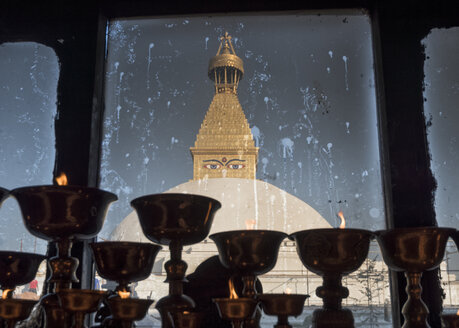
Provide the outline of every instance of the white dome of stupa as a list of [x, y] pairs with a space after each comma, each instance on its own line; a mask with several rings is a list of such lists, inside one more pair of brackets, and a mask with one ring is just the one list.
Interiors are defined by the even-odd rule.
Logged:
[[[217, 211], [211, 229], [211, 233], [231, 230], [246, 229], [246, 225], [255, 224], [252, 228], [282, 231], [289, 234], [301, 230], [319, 228], [331, 228], [330, 224], [315, 210], [302, 200], [271, 184], [258, 180], [231, 178], [214, 178], [206, 180], [195, 180], [184, 183], [170, 189], [165, 193], [186, 193], [202, 195], [216, 199], [222, 203], [222, 208]], [[136, 213], [133, 211], [123, 220], [113, 232], [110, 239], [128, 241], [148, 241], [142, 232]]]

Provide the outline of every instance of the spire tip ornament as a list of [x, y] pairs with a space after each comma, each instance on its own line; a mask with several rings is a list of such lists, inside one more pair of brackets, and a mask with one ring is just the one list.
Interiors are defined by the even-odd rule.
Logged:
[[216, 93], [232, 93], [236, 94], [239, 81], [241, 80], [244, 72], [242, 59], [237, 56], [231, 41], [232, 37], [226, 31], [225, 34], [219, 38], [220, 44], [216, 55], [209, 61], [208, 75], [211, 80], [214, 81]]

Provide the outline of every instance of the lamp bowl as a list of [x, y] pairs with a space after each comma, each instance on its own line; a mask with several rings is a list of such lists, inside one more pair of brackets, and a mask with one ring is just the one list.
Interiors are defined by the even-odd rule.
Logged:
[[0, 251], [0, 285], [1, 289], [13, 289], [17, 286], [26, 284], [33, 280], [36, 275], [38, 269], [41, 262], [46, 259], [46, 256], [32, 253], [28, 253], [9, 251]]
[[305, 300], [310, 296], [306, 294], [261, 294], [257, 296], [260, 301], [263, 310], [267, 315], [280, 316], [296, 316], [300, 315], [303, 311], [304, 305]]
[[338, 229], [333, 228], [329, 229], [317, 229], [305, 230], [293, 233], [288, 238], [295, 240], [296, 244], [297, 252], [304, 266], [309, 270], [321, 276], [328, 275], [345, 275], [357, 270], [362, 264], [368, 255], [370, 239], [375, 235], [370, 231], [359, 229]]
[[459, 328], [459, 315], [455, 314], [442, 314], [441, 316], [442, 328]]
[[248, 274], [260, 275], [269, 272], [275, 265], [277, 261], [278, 253], [281, 242], [287, 237], [287, 234], [278, 231], [262, 230], [236, 230], [217, 233], [208, 237], [216, 243], [222, 265], [243, 275]]
[[443, 258], [447, 240], [456, 230], [452, 228], [426, 227], [416, 227], [414, 228], [399, 228], [387, 230], [381, 230], [376, 232], [376, 237], [381, 249], [384, 261], [392, 270], [399, 271], [419, 272], [431, 270], [437, 268], [440, 264]]
[[136, 210], [143, 232], [147, 238], [156, 243], [163, 245], [169, 245], [171, 241], [178, 242], [182, 245], [189, 245], [197, 243], [205, 239], [209, 233], [215, 213], [221, 206], [220, 202], [214, 199], [204, 196], [189, 194], [169, 194], [159, 194], [149, 195], [137, 198], [131, 201], [131, 206]]
[[95, 237], [100, 231], [103, 225], [109, 204], [117, 199], [116, 195], [99, 189], [79, 186], [60, 186], [49, 185], [45, 186], [39, 186], [25, 187], [14, 189], [10, 192], [12, 196], [16, 198], [19, 204], [22, 214], [24, 223], [28, 231], [36, 237], [47, 240], [56, 240], [62, 238], [70, 238], [89, 239]]
[[136, 299], [130, 298], [122, 299], [116, 296], [114, 297], [110, 297], [107, 301], [113, 317], [115, 320], [128, 321], [137, 321], [143, 319], [147, 313], [149, 308], [154, 301], [149, 299]]
[[213, 300], [217, 307], [220, 317], [225, 320], [232, 320], [239, 321], [249, 319], [253, 317], [258, 302], [252, 298], [239, 298], [235, 299], [225, 298], [217, 298]]
[[21, 321], [28, 318], [33, 308], [38, 301], [34, 300], [16, 299], [0, 299], [0, 318], [5, 319], [3, 320]]
[[156, 256], [162, 247], [149, 243], [123, 242], [99, 242], [95, 243], [89, 243], [93, 253], [97, 271], [102, 278], [119, 282], [126, 284], [132, 282], [140, 281], [148, 278], [152, 270]]
[[175, 311], [177, 312], [169, 313], [169, 315], [171, 319], [174, 324], [174, 328], [197, 328], [201, 327], [201, 324], [206, 314], [206, 313], [202, 312], [186, 311]]
[[61, 306], [65, 311], [74, 312], [79, 312], [88, 313], [97, 311], [99, 305], [102, 300], [107, 293], [106, 291], [91, 290], [73, 289], [62, 289], [57, 292]]

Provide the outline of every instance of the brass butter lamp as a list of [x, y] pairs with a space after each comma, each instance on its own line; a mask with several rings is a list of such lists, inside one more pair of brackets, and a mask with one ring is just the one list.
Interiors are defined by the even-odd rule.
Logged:
[[296, 317], [302, 314], [304, 307], [304, 302], [310, 296], [305, 294], [259, 294], [258, 297], [262, 308], [265, 314], [272, 316], [277, 316], [278, 320], [274, 327], [275, 328], [292, 328], [288, 320], [288, 317], [292, 316]]
[[446, 245], [448, 238], [453, 235], [455, 229], [449, 228], [427, 227], [419, 227], [415, 228], [401, 228], [377, 231], [376, 236], [381, 249], [384, 261], [392, 270], [404, 272], [407, 282], [406, 290], [408, 297], [402, 309], [402, 312], [405, 320], [402, 328], [426, 327], [430, 327], [427, 321], [429, 311], [421, 296], [422, 292], [421, 279], [423, 272], [435, 269], [439, 266], [443, 258]]
[[57, 243], [57, 255], [48, 261], [52, 274], [48, 281], [56, 284], [56, 289], [69, 289], [72, 282], [78, 282], [75, 273], [79, 263], [77, 259], [70, 255], [73, 239], [91, 239], [99, 233], [103, 225], [109, 204], [117, 199], [116, 195], [99, 189], [79, 186], [63, 186], [47, 185], [18, 188], [11, 191], [11, 195], [18, 201], [26, 229], [33, 235], [39, 238]]
[[[109, 204], [118, 199], [115, 194], [98, 189], [89, 187], [65, 185], [60, 186], [54, 185], [42, 185], [13, 189], [10, 193], [18, 201], [22, 214], [24, 224], [26, 228], [32, 235], [45, 240], [55, 242], [57, 246], [57, 255], [47, 260], [52, 273], [47, 282], [54, 283], [54, 292], [66, 289], [70, 289], [73, 282], [78, 282], [75, 272], [79, 264], [78, 259], [71, 256], [72, 243], [76, 239], [91, 239], [99, 233], [103, 225]], [[69, 313], [63, 310], [58, 297], [56, 293], [49, 293], [40, 300], [46, 312], [46, 324], [48, 328], [60, 328], [71, 320]]]
[[38, 301], [33, 300], [13, 299], [13, 293], [16, 287], [26, 284], [33, 280], [38, 270], [40, 263], [47, 258], [42, 255], [37, 254], [8, 251], [0, 251], [0, 288], [4, 291], [0, 302], [0, 316], [6, 323], [7, 327], [14, 327], [16, 322], [21, 321], [27, 318], [35, 305]]
[[28, 300], [8, 298], [6, 299], [0, 299], [0, 318], [2, 318], [6, 324], [6, 328], [14, 328], [17, 322], [24, 320], [28, 318], [33, 308], [38, 302], [34, 300]]
[[351, 310], [342, 308], [342, 299], [347, 298], [350, 290], [342, 285], [342, 277], [355, 271], [362, 265], [368, 254], [370, 241], [374, 236], [372, 232], [360, 229], [342, 229], [332, 228], [330, 229], [317, 229], [305, 230], [293, 233], [289, 238], [295, 241], [298, 254], [304, 266], [309, 270], [319, 275], [323, 278], [323, 285], [316, 289], [316, 295], [323, 299], [323, 309], [316, 309], [313, 313], [313, 319], [312, 326], [315, 328], [349, 328], [354, 327], [354, 320]]
[[164, 265], [167, 276], [166, 280], [169, 284], [169, 295], [160, 299], [155, 306], [160, 312], [163, 328], [171, 328], [173, 324], [170, 319], [169, 313], [188, 311], [192, 311], [196, 305], [190, 297], [183, 294], [183, 284], [187, 267], [186, 262], [182, 260], [182, 250], [183, 246], [195, 244], [205, 239], [209, 233], [215, 213], [222, 206], [217, 200], [203, 196], [190, 194], [170, 194], [166, 193], [143, 196], [132, 201], [131, 205], [136, 210], [143, 232], [148, 239], [158, 244], [169, 246], [171, 258]]
[[99, 305], [106, 294], [106, 291], [90, 290], [66, 289], [60, 289], [57, 294], [61, 305], [64, 310], [73, 314], [73, 320], [74, 320], [72, 328], [87, 328], [84, 322], [84, 318], [86, 314], [91, 313], [97, 311]]
[[442, 314], [441, 317], [442, 328], [459, 328], [459, 315], [457, 314]]
[[114, 292], [125, 292], [129, 291], [129, 284], [133, 282], [137, 282], [148, 278], [151, 274], [156, 256], [162, 247], [149, 243], [127, 242], [112, 242], [108, 241], [106, 242], [89, 243], [91, 248], [97, 271], [102, 278], [109, 280], [116, 281], [118, 284]]
[[133, 321], [141, 320], [146, 314], [153, 300], [145, 299], [136, 299], [130, 298], [129, 284], [146, 279], [150, 276], [156, 256], [162, 247], [149, 243], [125, 242], [99, 242], [90, 244], [93, 253], [97, 271], [102, 278], [118, 282], [115, 290], [116, 294], [108, 298], [107, 302], [111, 312], [111, 316], [105, 320], [118, 322], [123, 328], [132, 327]]
[[46, 256], [38, 254], [10, 251], [0, 251], [0, 287], [4, 292], [3, 298], [12, 298], [13, 292], [16, 287], [27, 284], [34, 279], [42, 261], [46, 259]]
[[[217, 233], [210, 236], [217, 246], [220, 261], [223, 266], [241, 276], [244, 284], [242, 295], [245, 298], [249, 298], [259, 301], [255, 298], [258, 293], [255, 287], [256, 277], [272, 270], [276, 264], [280, 245], [287, 236], [284, 232], [265, 230], [237, 230]], [[259, 326], [258, 321], [262, 311], [258, 309], [256, 311], [258, 315], [249, 318], [244, 324], [246, 326]], [[221, 306], [225, 306], [226, 311], [242, 305], [234, 302], [221, 304]], [[246, 300], [245, 306], [250, 303]]]
[[254, 298], [243, 297], [234, 299], [228, 298], [217, 298], [213, 300], [217, 307], [220, 317], [224, 320], [231, 321], [233, 328], [239, 328], [243, 327], [243, 323], [249, 320], [253, 317], [258, 304], [258, 302]]
[[122, 298], [118, 296], [113, 296], [108, 298], [108, 303], [113, 319], [123, 328], [133, 328], [133, 322], [143, 319], [146, 315], [150, 306], [154, 302], [153, 300], [145, 299]]
[[183, 312], [179, 312], [169, 313], [171, 319], [173, 323], [174, 328], [200, 328], [203, 320], [206, 314], [204, 312], [186, 311], [181, 311]]
[[267, 273], [273, 269], [277, 261], [279, 248], [281, 243], [288, 235], [280, 231], [260, 230], [237, 230], [235, 231], [229, 231], [212, 234], [209, 238], [213, 240], [217, 247], [221, 264], [225, 267], [242, 276], [244, 287], [242, 294], [245, 297], [249, 297], [254, 298], [257, 293], [255, 286], [255, 281], [257, 276]]

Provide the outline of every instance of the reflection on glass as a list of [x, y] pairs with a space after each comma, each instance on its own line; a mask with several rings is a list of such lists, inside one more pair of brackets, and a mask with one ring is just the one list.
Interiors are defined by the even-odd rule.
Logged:
[[[425, 75], [424, 109], [428, 131], [429, 149], [431, 153], [431, 167], [437, 182], [437, 188], [435, 194], [435, 209], [438, 226], [459, 228], [459, 210], [457, 206], [457, 200], [459, 196], [459, 178], [457, 169], [459, 165], [459, 131], [457, 127], [459, 123], [459, 113], [457, 106], [459, 99], [459, 68], [457, 57], [459, 50], [459, 28], [451, 28], [447, 29], [433, 29], [423, 42], [426, 48], [426, 59], [424, 67]], [[446, 296], [444, 301], [445, 311], [455, 313], [459, 304], [459, 288], [456, 280], [459, 276], [459, 258], [455, 244], [451, 240], [448, 244], [445, 256], [445, 262], [441, 265], [443, 286]]]
[[[168, 191], [198, 193], [216, 198], [224, 204], [216, 216], [211, 232], [246, 228], [247, 222], [256, 229], [280, 230], [288, 233], [309, 228], [339, 226], [341, 220], [337, 214], [343, 211], [347, 226], [374, 230], [384, 228], [384, 213], [380, 169], [370, 24], [368, 17], [359, 12], [339, 15], [243, 16], [118, 20], [110, 22], [106, 79], [106, 106], [100, 187], [119, 194], [120, 200], [112, 208], [102, 234], [103, 239], [145, 241], [128, 201], [141, 195]], [[363, 313], [367, 319], [370, 304], [371, 321], [392, 320], [383, 314], [389, 299], [387, 271], [374, 248], [362, 272], [346, 278], [352, 294], [346, 305], [365, 305]], [[313, 294], [321, 280], [305, 270], [299, 260], [292, 242], [286, 240], [282, 245], [278, 263], [272, 272], [261, 278], [265, 292], [283, 292], [288, 288], [295, 293], [310, 293], [309, 305], [319, 305], [322, 301]], [[209, 239], [184, 249], [184, 257], [191, 273], [205, 259], [216, 253], [215, 246]], [[139, 297], [161, 298], [167, 291], [161, 279], [154, 278], [138, 285]], [[216, 68], [208, 63], [218, 52], [237, 55], [243, 63], [243, 71], [238, 63]], [[229, 32], [232, 40], [225, 46], [224, 32]], [[156, 259], [164, 261], [168, 253], [160, 253]], [[160, 265], [154, 275], [164, 275]], [[306, 314], [296, 321], [308, 320]], [[356, 313], [356, 320], [364, 320]]]

